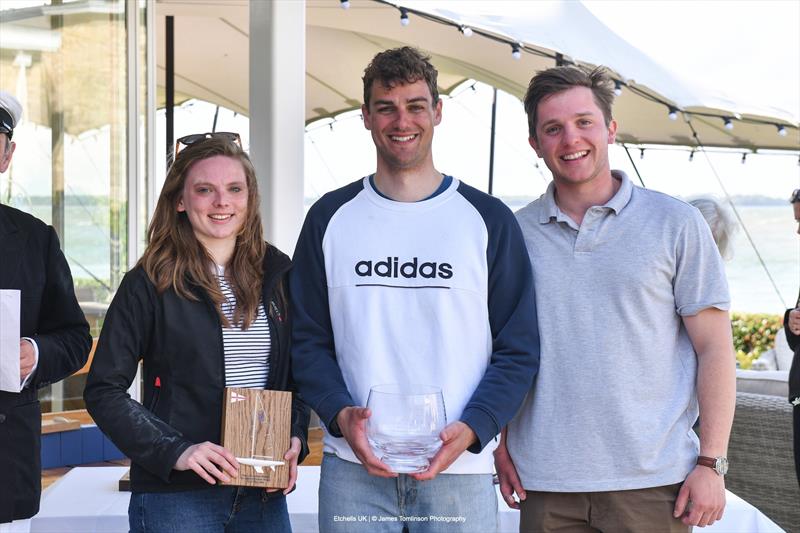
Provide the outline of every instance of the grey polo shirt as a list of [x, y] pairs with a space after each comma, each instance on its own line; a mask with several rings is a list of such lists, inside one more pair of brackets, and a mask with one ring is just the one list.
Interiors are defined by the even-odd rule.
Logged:
[[728, 310], [729, 296], [723, 264], [704, 218], [695, 208], [666, 194], [634, 186], [623, 172], [611, 172], [622, 184], [608, 204], [589, 208], [580, 227], [556, 206], [552, 182], [544, 195], [516, 213], [523, 232], [533, 268], [541, 345], [540, 373], [518, 414], [509, 426], [508, 447], [525, 489], [564, 492], [624, 490], [659, 486], [682, 482], [693, 467], [700, 446], [692, 427], [698, 415], [696, 388], [697, 358], [681, 318], [711, 307]]

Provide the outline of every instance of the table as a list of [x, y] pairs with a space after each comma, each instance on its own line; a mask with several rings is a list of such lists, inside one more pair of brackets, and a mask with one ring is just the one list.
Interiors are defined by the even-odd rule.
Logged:
[[[130, 494], [116, 490], [118, 482], [128, 467], [76, 467], [43, 493], [40, 512], [29, 521], [15, 523], [14, 532], [35, 533], [48, 533], [69, 532], [80, 533], [99, 532], [108, 533], [128, 531], [127, 509]], [[300, 466], [299, 471], [298, 487], [287, 499], [290, 517], [294, 533], [317, 533], [317, 492], [320, 468], [315, 466]], [[694, 530], [699, 533], [775, 533], [784, 531], [754, 507], [734, 494], [728, 491], [726, 512], [722, 520], [709, 527]], [[518, 531], [519, 512], [508, 508], [499, 496], [498, 487], [499, 533], [514, 533]]]

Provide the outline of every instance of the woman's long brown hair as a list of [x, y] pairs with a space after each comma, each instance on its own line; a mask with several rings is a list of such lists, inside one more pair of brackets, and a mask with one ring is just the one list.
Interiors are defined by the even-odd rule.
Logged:
[[215, 156], [227, 156], [240, 162], [246, 176], [248, 195], [247, 211], [244, 223], [237, 236], [233, 255], [225, 270], [225, 277], [231, 286], [236, 300], [233, 324], [247, 329], [255, 319], [261, 298], [263, 278], [263, 260], [266, 249], [259, 210], [259, 198], [255, 170], [247, 154], [236, 144], [226, 139], [212, 137], [190, 146], [179, 152], [166, 177], [148, 232], [148, 245], [139, 263], [161, 294], [171, 287], [181, 297], [195, 301], [200, 300], [190, 286], [199, 287], [207, 294], [215, 306], [223, 326], [232, 326], [220, 310], [224, 299], [215, 275], [213, 259], [203, 245], [197, 240], [187, 214], [176, 209], [182, 196], [187, 174], [196, 162]]

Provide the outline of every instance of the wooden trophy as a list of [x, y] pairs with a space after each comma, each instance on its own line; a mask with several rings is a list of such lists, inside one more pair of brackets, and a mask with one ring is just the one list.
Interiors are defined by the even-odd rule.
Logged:
[[282, 457], [290, 447], [291, 403], [291, 392], [240, 388], [226, 388], [223, 406], [222, 425], [222, 446], [233, 453], [239, 464], [238, 476], [227, 483], [221, 483], [228, 485], [269, 488], [284, 488], [288, 487], [289, 467]]

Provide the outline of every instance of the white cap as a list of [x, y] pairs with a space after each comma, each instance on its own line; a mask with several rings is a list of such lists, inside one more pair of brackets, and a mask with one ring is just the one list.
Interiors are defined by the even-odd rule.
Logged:
[[19, 123], [22, 117], [22, 107], [18, 100], [10, 93], [6, 91], [0, 91], [0, 133], [11, 133]]

